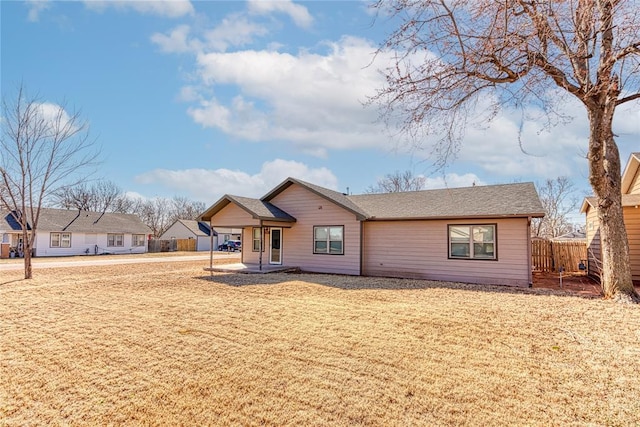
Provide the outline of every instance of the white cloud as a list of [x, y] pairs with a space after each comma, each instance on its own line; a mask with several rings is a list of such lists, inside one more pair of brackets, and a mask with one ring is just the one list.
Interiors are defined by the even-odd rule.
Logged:
[[547, 177], [568, 176], [581, 177], [587, 164], [585, 158], [588, 142], [588, 122], [581, 106], [576, 102], [567, 102], [565, 112], [573, 116], [573, 120], [565, 124], [558, 124], [548, 129], [543, 129], [540, 120], [528, 120], [512, 110], [506, 109], [483, 129], [471, 127], [467, 130], [459, 158], [463, 162], [472, 163], [491, 175], [515, 178], [531, 176]]
[[323, 155], [329, 149], [347, 149], [371, 147], [384, 147], [390, 143], [381, 124], [376, 124], [377, 112], [372, 108], [364, 108], [362, 104], [383, 82], [374, 65], [369, 66], [375, 46], [360, 38], [346, 37], [337, 42], [326, 44], [328, 51], [325, 55], [303, 51], [295, 55], [281, 52], [248, 50], [225, 53], [210, 53], [197, 55], [197, 63], [202, 84], [218, 88], [231, 87], [240, 93], [225, 103], [219, 97], [204, 100], [197, 106], [189, 109], [189, 113], [196, 122], [206, 127], [218, 128], [233, 136], [252, 141], [285, 141], [293, 144], [303, 151]]
[[[63, 107], [57, 104], [46, 102], [34, 104], [34, 108], [40, 118], [45, 121], [47, 126], [53, 129], [60, 130], [65, 128], [70, 125], [71, 117]], [[73, 125], [81, 125], [76, 121], [71, 123], [70, 130], [75, 130], [78, 128]]]
[[29, 9], [27, 19], [31, 22], [38, 22], [40, 17], [40, 13], [45, 10], [50, 9], [52, 3], [48, 0], [27, 0], [26, 3]]
[[154, 33], [151, 37], [151, 41], [159, 46], [162, 51], [166, 53], [177, 53], [196, 52], [202, 49], [203, 45], [202, 42], [196, 39], [189, 39], [190, 27], [187, 25], [181, 25], [176, 27], [167, 35], [160, 33]]
[[136, 181], [141, 184], [158, 184], [178, 193], [186, 195], [192, 199], [212, 203], [225, 194], [232, 194], [249, 197], [261, 197], [282, 181], [288, 177], [293, 177], [332, 189], [337, 189], [337, 177], [326, 167], [312, 168], [300, 162], [278, 159], [264, 163], [260, 171], [252, 175], [246, 172], [238, 170], [220, 169], [213, 170], [207, 169], [197, 169], [175, 170], [157, 169], [137, 176]]
[[246, 17], [236, 14], [224, 18], [219, 25], [206, 31], [201, 31], [201, 36], [191, 35], [192, 29], [189, 25], [180, 25], [171, 30], [168, 34], [158, 33], [152, 34], [151, 41], [159, 46], [162, 51], [166, 53], [201, 53], [205, 51], [210, 51], [223, 52], [232, 47], [244, 46], [253, 42], [255, 36], [262, 36], [268, 33], [267, 29], [261, 25], [250, 21]]
[[254, 14], [258, 14], [262, 15], [267, 14], [271, 14], [275, 12], [284, 13], [290, 17], [298, 27], [305, 28], [309, 28], [313, 23], [313, 18], [306, 7], [296, 4], [289, 0], [278, 0], [274, 1], [266, 0], [249, 0], [248, 5], [249, 11]]
[[189, 0], [85, 0], [85, 4], [87, 8], [98, 11], [104, 11], [106, 8], [111, 7], [121, 10], [133, 10], [139, 13], [175, 18], [194, 14], [194, 8]]
[[224, 18], [220, 24], [214, 28], [205, 32], [204, 36], [208, 48], [217, 51], [226, 51], [229, 46], [243, 46], [252, 43], [255, 36], [263, 36], [268, 33], [267, 29], [262, 25], [249, 21], [246, 17], [236, 14]]
[[485, 185], [485, 183], [476, 175], [472, 173], [461, 174], [455, 173], [449, 173], [443, 176], [429, 177], [425, 177], [425, 182], [424, 189], [436, 189], [449, 188], [466, 187], [474, 185]]

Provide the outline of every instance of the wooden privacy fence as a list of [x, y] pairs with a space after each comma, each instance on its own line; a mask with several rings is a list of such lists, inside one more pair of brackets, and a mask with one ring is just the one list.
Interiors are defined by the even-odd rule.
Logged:
[[543, 239], [532, 239], [532, 264], [534, 271], [549, 272], [558, 272], [559, 267], [564, 267], [564, 272], [575, 272], [582, 271], [579, 264], [586, 265], [587, 255], [587, 247], [586, 242], [582, 241], [577, 242], [571, 241], [554, 241]]
[[166, 240], [154, 239], [150, 239], [148, 247], [148, 252], [162, 252], [185, 251], [196, 251], [196, 239], [174, 239]]

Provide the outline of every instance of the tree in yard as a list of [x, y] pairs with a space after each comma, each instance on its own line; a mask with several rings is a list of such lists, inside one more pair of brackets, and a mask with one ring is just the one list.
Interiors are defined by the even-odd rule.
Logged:
[[126, 197], [120, 188], [116, 184], [111, 181], [100, 180], [89, 186], [84, 182], [76, 186], [66, 186], [57, 191], [54, 196], [55, 204], [65, 209], [76, 209], [97, 212], [109, 212], [118, 211], [124, 203]]
[[534, 237], [554, 238], [573, 230], [573, 226], [568, 215], [575, 210], [578, 204], [578, 199], [574, 197], [575, 189], [570, 179], [564, 175], [555, 179], [548, 179], [542, 184], [537, 184], [536, 187], [545, 212], [545, 217], [541, 218], [533, 218], [531, 226]]
[[601, 282], [605, 297], [627, 302], [640, 300], [632, 284], [627, 236], [622, 214], [621, 193], [621, 163], [613, 129], [613, 119], [617, 106], [640, 99], [640, 5], [637, 0], [391, 0], [379, 0], [374, 7], [399, 21], [399, 25], [381, 45], [380, 52], [393, 51], [396, 55], [392, 66], [385, 71], [386, 83], [371, 101], [382, 105], [382, 115], [389, 125], [398, 121], [402, 130], [412, 136], [439, 135], [431, 150], [442, 165], [454, 158], [462, 142], [466, 126], [481, 114], [483, 120], [492, 120], [502, 107], [511, 106], [522, 109], [533, 107], [544, 111], [550, 125], [564, 118], [558, 110], [558, 99], [573, 97], [585, 107], [589, 123], [588, 159], [590, 184], [598, 201], [603, 263]]
[[416, 176], [409, 170], [402, 172], [397, 171], [392, 174], [388, 174], [383, 178], [378, 180], [375, 186], [370, 186], [364, 191], [367, 193], [381, 193], [398, 192], [423, 190], [426, 182], [426, 178], [422, 176]]
[[0, 206], [10, 212], [21, 228], [26, 280], [32, 278], [31, 254], [36, 236], [41, 209], [47, 199], [64, 187], [77, 184], [82, 178], [82, 171], [86, 171], [87, 167], [93, 165], [97, 157], [97, 152], [93, 149], [95, 144], [88, 136], [88, 124], [81, 119], [79, 112], [68, 114], [64, 106], [41, 102], [37, 97], [29, 97], [21, 85], [14, 100], [3, 99], [2, 108], [2, 130], [0, 144]]
[[138, 215], [143, 222], [150, 227], [155, 237], [159, 237], [178, 219], [187, 219], [191, 220], [195, 219], [205, 210], [206, 206], [202, 202], [192, 201], [182, 196], [174, 196], [172, 199], [158, 198], [137, 201], [132, 203], [132, 208], [131, 213]]

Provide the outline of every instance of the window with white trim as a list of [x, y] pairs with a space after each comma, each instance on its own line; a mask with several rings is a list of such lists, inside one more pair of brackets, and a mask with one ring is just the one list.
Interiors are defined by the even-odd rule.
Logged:
[[108, 235], [107, 233], [107, 247], [123, 247], [124, 245], [124, 234], [109, 233]]
[[57, 232], [55, 233], [50, 233], [50, 247], [55, 248], [71, 248], [71, 233], [61, 233]]
[[344, 238], [344, 226], [314, 226], [314, 254], [325, 254], [340, 255], [344, 254], [344, 246], [343, 242]]
[[[252, 251], [254, 252], [258, 252], [260, 251], [261, 243], [261, 228], [253, 228], [252, 231]], [[264, 251], [264, 248], [261, 249]]]
[[145, 245], [145, 235], [143, 234], [133, 234], [132, 237], [132, 246], [135, 247], [140, 247]]
[[496, 243], [496, 224], [482, 224], [480, 225], [448, 225], [449, 247], [449, 258], [457, 259], [497, 260]]

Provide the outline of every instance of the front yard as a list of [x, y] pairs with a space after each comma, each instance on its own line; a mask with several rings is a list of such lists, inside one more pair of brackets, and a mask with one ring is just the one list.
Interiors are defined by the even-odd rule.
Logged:
[[36, 270], [33, 281], [20, 281], [20, 270], [0, 273], [0, 425], [384, 425], [630, 425], [637, 423], [640, 406], [640, 309], [599, 300], [565, 296], [553, 291], [442, 284], [423, 281], [299, 274], [233, 275], [203, 273], [204, 261]]

